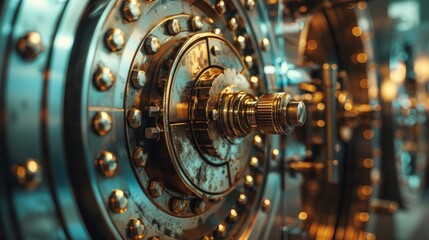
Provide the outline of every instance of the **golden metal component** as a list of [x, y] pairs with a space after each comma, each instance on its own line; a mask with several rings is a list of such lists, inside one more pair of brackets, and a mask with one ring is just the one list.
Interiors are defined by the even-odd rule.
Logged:
[[229, 214], [228, 216], [228, 220], [231, 222], [236, 222], [238, 219], [238, 213], [236, 209], [231, 209]]
[[42, 167], [40, 165], [36, 160], [32, 159], [28, 159], [25, 163], [24, 165], [14, 165], [13, 167], [13, 171], [17, 179], [18, 183], [24, 186], [29, 189], [33, 189], [40, 185], [43, 179], [42, 171]]
[[245, 205], [247, 202], [247, 196], [245, 194], [241, 193], [238, 198], [237, 201], [238, 204], [241, 205]]
[[244, 50], [246, 47], [246, 40], [244, 36], [239, 35], [239, 36], [236, 37], [235, 42], [236, 40], [236, 45], [238, 46], [240, 50]]
[[264, 199], [261, 204], [261, 207], [262, 211], [267, 212], [269, 212], [271, 207], [271, 201], [268, 199]]
[[105, 91], [111, 88], [115, 81], [115, 77], [113, 73], [109, 68], [105, 67], [100, 67], [94, 76], [94, 84], [99, 90], [104, 91]]
[[124, 19], [128, 21], [128, 22], [132, 22], [138, 20], [141, 14], [140, 5], [140, 4], [138, 0], [125, 0], [122, 7], [122, 11]]
[[222, 238], [226, 237], [227, 231], [227, 225], [224, 223], [220, 223], [217, 227], [215, 233], [216, 233], [216, 237]]
[[105, 41], [106, 45], [110, 51], [115, 52], [122, 50], [125, 44], [125, 36], [123, 32], [120, 29], [116, 28], [112, 28], [106, 33], [105, 37]]
[[221, 0], [217, 2], [215, 6], [215, 10], [221, 15], [225, 13], [226, 11], [226, 5], [224, 1], [222, 0]]
[[116, 213], [122, 213], [126, 212], [128, 205], [128, 200], [125, 194], [122, 190], [117, 189], [117, 190], [112, 191], [112, 192], [109, 198], [109, 206], [112, 211]]
[[270, 42], [268, 38], [263, 38], [261, 41], [260, 46], [261, 44], [261, 49], [264, 51], [268, 51], [270, 48]]
[[251, 175], [247, 175], [246, 174], [244, 183], [246, 187], [252, 187], [254, 184], [254, 180], [252, 176]]
[[145, 226], [141, 220], [140, 219], [132, 218], [134, 219], [130, 219], [127, 225], [127, 232], [128, 238], [133, 239], [143, 239], [145, 235]]
[[97, 112], [92, 121], [92, 124], [94, 129], [99, 135], [103, 136], [109, 133], [112, 128], [113, 124], [113, 121], [111, 115], [106, 112]]
[[17, 50], [21, 57], [25, 59], [30, 60], [35, 58], [44, 50], [44, 46], [40, 33], [32, 31], [28, 32], [18, 40], [17, 45]]
[[112, 153], [107, 151], [103, 151], [98, 158], [97, 162], [99, 170], [103, 175], [107, 177], [111, 177], [115, 175], [117, 171], [118, 167], [118, 162], [115, 155]]
[[228, 22], [228, 27], [231, 31], [235, 31], [238, 27], [238, 23], [236, 18], [234, 17], [233, 17], [229, 19]]
[[175, 19], [174, 19], [167, 21], [167, 29], [169, 34], [172, 35], [177, 35], [181, 30], [181, 28], [179, 20]]
[[136, 147], [133, 153], [133, 160], [136, 166], [141, 167], [145, 167], [147, 163], [148, 159], [147, 153], [145, 152], [143, 147]]

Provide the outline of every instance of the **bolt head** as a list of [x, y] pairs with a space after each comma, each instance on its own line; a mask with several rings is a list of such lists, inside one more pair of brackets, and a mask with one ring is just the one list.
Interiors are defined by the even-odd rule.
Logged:
[[157, 53], [160, 49], [161, 45], [159, 40], [158, 38], [153, 36], [150, 36], [145, 40], [144, 45], [145, 49], [147, 53], [152, 55], [153, 54]]
[[239, 36], [236, 37], [235, 42], [236, 40], [236, 45], [238, 46], [240, 50], [245, 50], [246, 46], [246, 40], [244, 36], [239, 35]]
[[164, 190], [164, 183], [161, 181], [151, 181], [149, 185], [149, 191], [152, 196], [152, 197], [156, 198], [162, 195]]
[[216, 236], [217, 237], [221, 238], [225, 238], [227, 233], [227, 225], [224, 223], [220, 223], [217, 227], [215, 232]]
[[175, 19], [174, 19], [167, 21], [167, 28], [168, 34], [173, 35], [177, 35], [181, 30], [181, 26], [179, 20]]
[[246, 175], [245, 178], [244, 182], [245, 186], [251, 188], [249, 187], [253, 187], [254, 183], [254, 180], [252, 176], [250, 175]]
[[145, 235], [145, 226], [141, 220], [136, 218], [132, 218], [134, 219], [130, 219], [127, 225], [127, 232], [128, 238], [133, 239], [143, 239]]
[[231, 209], [229, 214], [228, 216], [228, 220], [231, 222], [236, 222], [238, 219], [238, 213], [236, 209]]
[[176, 214], [181, 214], [184, 210], [186, 207], [186, 201], [185, 201], [181, 199], [174, 198], [171, 202], [171, 206], [170, 207], [172, 212]]
[[292, 101], [288, 103], [286, 111], [287, 111], [287, 121], [290, 125], [295, 126], [303, 126], [306, 120], [306, 107], [304, 102], [302, 101]]
[[37, 57], [39, 54], [43, 52], [44, 48], [44, 46], [40, 33], [32, 31], [28, 32], [22, 37], [17, 41], [17, 50], [20, 56], [25, 59], [27, 60], [31, 60]]
[[217, 45], [213, 45], [215, 46], [212, 46], [210, 50], [212, 55], [216, 56], [220, 54], [220, 49]]
[[254, 156], [250, 158], [250, 162], [249, 163], [251, 167], [251, 168], [256, 169], [259, 167], [259, 161], [257, 157], [255, 156]]
[[101, 91], [106, 91], [112, 87], [115, 81], [115, 77], [113, 73], [109, 68], [105, 67], [100, 67], [97, 71], [94, 76], [94, 85]]
[[148, 159], [148, 155], [147, 154], [144, 150], [144, 148], [139, 146], [140, 147], [135, 148], [134, 152], [133, 153], [133, 160], [136, 166], [141, 167], [145, 167], [147, 163]]
[[140, 88], [144, 87], [147, 81], [147, 79], [145, 71], [141, 70], [135, 70], [137, 71], [133, 71], [131, 75], [131, 79], [132, 85], [136, 88]]
[[109, 205], [111, 210], [116, 213], [122, 213], [126, 212], [128, 205], [128, 200], [126, 195], [122, 190], [116, 189], [117, 190], [113, 190], [109, 198]]
[[243, 193], [242, 193], [238, 196], [237, 203], [239, 205], [245, 205], [247, 202], [247, 196]]
[[216, 9], [217, 13], [221, 15], [225, 13], [226, 11], [226, 5], [224, 1], [222, 0], [221, 0], [217, 2], [215, 6], [215, 11]]
[[256, 5], [254, 0], [245, 0], [245, 6], [247, 10], [252, 10], [255, 8], [255, 4]]
[[118, 162], [116, 156], [112, 153], [107, 151], [103, 151], [99, 156], [97, 160], [97, 162], [100, 173], [107, 177], [111, 177], [115, 175], [118, 169]]
[[107, 47], [110, 51], [115, 52], [122, 50], [125, 45], [125, 36], [121, 29], [115, 28], [110, 28], [112, 29], [108, 30], [105, 36], [105, 43]]
[[261, 204], [261, 208], [264, 212], [268, 212], [270, 210], [271, 206], [271, 201], [268, 199], [264, 199]]
[[203, 23], [203, 22], [200, 16], [194, 16], [191, 20], [191, 29], [194, 31], [198, 31], [202, 29], [204, 24]]
[[147, 127], [149, 128], [145, 128], [145, 137], [148, 139], [156, 139], [156, 140], [160, 138], [161, 134], [161, 129], [160, 129], [157, 127]]
[[227, 23], [228, 27], [231, 31], [233, 31], [237, 30], [238, 26], [238, 22], [236, 18], [234, 17], [233, 17], [229, 19]]
[[137, 128], [141, 126], [142, 122], [142, 111], [136, 108], [133, 108], [128, 111], [127, 118], [129, 125], [133, 128]]
[[244, 57], [244, 61], [247, 68], [249, 69], [253, 67], [253, 57], [248, 55]]
[[261, 44], [261, 49], [264, 51], [268, 51], [270, 48], [270, 42], [268, 38], [263, 38], [261, 41], [260, 46]]
[[131, 22], [138, 20], [141, 14], [140, 4], [138, 0], [127, 0], [123, 2], [122, 10], [123, 16], [126, 21]]
[[13, 171], [19, 184], [27, 188], [28, 189], [33, 189], [39, 186], [43, 179], [42, 167], [40, 165], [37, 160], [31, 159], [27, 159], [25, 163], [22, 165], [16, 165], [13, 167]]
[[101, 136], [107, 135], [111, 130], [113, 126], [113, 121], [111, 115], [106, 112], [97, 112], [95, 116], [93, 117], [92, 122], [93, 127], [96, 133], [100, 135]]

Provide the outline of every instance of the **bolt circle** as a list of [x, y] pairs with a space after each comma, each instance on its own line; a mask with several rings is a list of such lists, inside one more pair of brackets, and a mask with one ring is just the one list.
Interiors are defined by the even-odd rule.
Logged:
[[181, 31], [181, 27], [180, 22], [176, 19], [172, 19], [167, 22], [167, 30], [170, 35], [176, 35]]
[[262, 211], [267, 212], [270, 210], [271, 206], [271, 201], [268, 199], [264, 199], [261, 204], [261, 207]]
[[37, 57], [39, 54], [43, 52], [44, 48], [44, 46], [40, 33], [32, 31], [28, 32], [22, 37], [17, 41], [17, 50], [20, 56], [25, 59], [27, 60], [31, 60]]
[[140, 8], [140, 4], [138, 0], [127, 0], [123, 2], [122, 10], [123, 16], [126, 21], [131, 22], [138, 20], [142, 13]]
[[133, 128], [137, 128], [141, 126], [142, 122], [142, 111], [136, 108], [133, 108], [129, 110], [127, 116], [128, 124]]
[[152, 54], [150, 55], [157, 53], [160, 49], [161, 45], [159, 40], [158, 38], [153, 36], [150, 36], [145, 40], [144, 45], [145, 50], [148, 54]]
[[111, 70], [109, 68], [105, 67], [100, 67], [94, 76], [94, 85], [101, 91], [106, 91], [112, 87], [115, 81], [115, 76]]
[[228, 220], [231, 222], [236, 222], [238, 219], [238, 213], [236, 209], [231, 209], [228, 216]]
[[141, 220], [136, 218], [132, 218], [134, 219], [130, 219], [127, 225], [127, 232], [128, 238], [133, 239], [143, 239], [145, 235], [145, 226]]
[[105, 36], [105, 43], [107, 47], [110, 51], [115, 52], [122, 50], [125, 45], [125, 36], [121, 29], [116, 28], [112, 28], [108, 30]]
[[13, 167], [13, 171], [19, 184], [27, 188], [28, 189], [33, 189], [39, 186], [41, 183], [43, 179], [42, 168], [40, 164], [36, 160], [32, 159], [27, 159], [24, 165], [16, 165]]
[[100, 172], [101, 173], [105, 176], [107, 177], [111, 177], [115, 175], [117, 173], [118, 167], [118, 162], [116, 156], [112, 153], [107, 151], [103, 151], [99, 156], [97, 160], [98, 168]]
[[215, 231], [215, 233], [216, 237], [223, 238], [225, 238], [227, 233], [227, 225], [224, 223], [220, 223], [217, 227]]
[[126, 212], [128, 205], [128, 200], [125, 193], [121, 190], [118, 189], [114, 190], [113, 190], [109, 198], [109, 205], [111, 210], [116, 213], [122, 213]]
[[237, 200], [237, 204], [240, 205], [245, 205], [247, 202], [247, 196], [243, 193], [242, 193], [238, 196]]
[[92, 120], [92, 124], [95, 131], [95, 132], [101, 136], [107, 135], [111, 130], [113, 126], [113, 121], [111, 115], [106, 112], [97, 112], [93, 118]]

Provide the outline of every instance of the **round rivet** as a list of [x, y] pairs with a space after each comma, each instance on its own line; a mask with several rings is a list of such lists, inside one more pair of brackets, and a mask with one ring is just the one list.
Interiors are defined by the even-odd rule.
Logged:
[[133, 160], [136, 166], [141, 167], [145, 167], [147, 163], [148, 159], [148, 155], [147, 154], [144, 150], [144, 148], [139, 146], [140, 147], [136, 147], [133, 153]]
[[235, 31], [238, 27], [238, 23], [236, 18], [234, 17], [233, 17], [229, 19], [227, 23], [228, 27], [231, 31]]
[[221, 29], [217, 28], [214, 28], [212, 31], [213, 33], [218, 35], [222, 35], [222, 33]]
[[111, 177], [115, 175], [117, 171], [118, 167], [118, 162], [116, 156], [112, 153], [107, 151], [103, 151], [99, 156], [97, 160], [98, 167], [100, 172], [105, 176], [107, 177]]
[[94, 85], [101, 91], [105, 91], [111, 88], [115, 81], [115, 77], [113, 73], [109, 68], [105, 67], [100, 67], [94, 76]]
[[29, 189], [33, 189], [40, 185], [43, 179], [42, 171], [42, 167], [40, 165], [36, 160], [32, 159], [27, 159], [24, 165], [16, 165], [13, 167], [13, 171], [17, 179], [18, 183], [25, 187]]
[[167, 22], [167, 28], [168, 34], [173, 35], [177, 35], [181, 30], [180, 22], [176, 19], [172, 19]]
[[263, 146], [263, 142], [261, 136], [257, 135], [256, 134], [253, 141], [253, 145], [258, 148], [262, 148]]
[[105, 41], [106, 45], [110, 51], [114, 52], [119, 51], [124, 48], [125, 42], [125, 36], [123, 32], [120, 29], [116, 28], [112, 28], [108, 31], [107, 32], [105, 37]]
[[219, 14], [221, 15], [225, 13], [226, 11], [226, 5], [224, 1], [222, 0], [221, 0], [217, 2], [215, 6], [215, 9], [218, 13]]
[[259, 78], [256, 76], [251, 76], [250, 79], [251, 84], [255, 87], [258, 86], [259, 82]]
[[253, 67], [253, 57], [248, 55], [249, 56], [245, 56], [244, 61], [246, 65], [246, 67], [250, 69], [251, 68]]
[[143, 239], [145, 235], [144, 233], [145, 231], [145, 227], [143, 223], [140, 219], [134, 218], [132, 219], [130, 219], [127, 225], [127, 232], [128, 238], [133, 239]]
[[217, 45], [213, 45], [215, 46], [212, 46], [210, 50], [212, 55], [216, 56], [220, 54], [220, 49]]
[[191, 29], [194, 31], [198, 31], [202, 29], [203, 27], [203, 22], [201, 18], [201, 17], [198, 16], [194, 16], [191, 20]]
[[116, 213], [122, 213], [126, 212], [128, 204], [128, 200], [125, 194], [122, 190], [117, 189], [117, 190], [112, 191], [112, 192], [109, 198], [109, 205], [111, 210]]
[[261, 41], [260, 46], [261, 44], [261, 49], [264, 51], [268, 51], [270, 48], [270, 42], [268, 38], [263, 38]]
[[241, 193], [238, 197], [237, 202], [239, 205], [245, 205], [247, 202], [247, 196], [245, 194]]
[[131, 79], [132, 85], [136, 88], [140, 88], [144, 87], [147, 81], [147, 79], [145, 71], [141, 70], [136, 70], [138, 71], [133, 71], [131, 75]]
[[137, 128], [141, 126], [142, 122], [142, 111], [136, 108], [133, 108], [129, 110], [127, 116], [128, 124], [133, 128]]
[[280, 159], [280, 153], [278, 149], [274, 148], [272, 151], [272, 159], [275, 161], [279, 161]]
[[31, 31], [29, 32], [28, 32], [22, 37], [17, 41], [17, 50], [20, 56], [25, 59], [30, 60], [35, 58], [44, 50], [44, 46], [40, 33], [32, 31]]
[[207, 206], [205, 205], [207, 205], [205, 201], [201, 200], [197, 200], [197, 201], [194, 206], [194, 211], [196, 214], [200, 214], [204, 212]]
[[246, 175], [245, 178], [244, 183], [246, 187], [252, 187], [254, 184], [254, 180], [252, 176], [250, 175]]
[[216, 236], [217, 237], [222, 238], [226, 237], [227, 229], [227, 225], [224, 223], [220, 223], [217, 227], [215, 232]]
[[259, 161], [257, 157], [254, 156], [250, 158], [250, 164], [249, 162], [250, 166], [254, 169], [257, 169], [259, 166]]
[[103, 136], [107, 134], [111, 131], [113, 125], [113, 121], [111, 115], [106, 112], [97, 112], [93, 119], [92, 118], [92, 123], [93, 127], [97, 134]]
[[231, 209], [228, 216], [228, 220], [231, 222], [236, 222], [238, 219], [238, 213], [236, 209]]
[[153, 36], [150, 36], [145, 40], [144, 45], [145, 49], [148, 54], [154, 54], [158, 52], [161, 46], [160, 42], [158, 38]]
[[186, 207], [186, 202], [184, 200], [175, 198], [171, 201], [171, 205], [170, 207], [172, 212], [176, 214], [181, 214], [184, 210]]
[[246, 41], [245, 37], [244, 37], [240, 35], [238, 36], [237, 36], [235, 40], [237, 45], [240, 49], [240, 50], [244, 50], [246, 47]]
[[256, 5], [254, 0], [245, 0], [245, 6], [247, 10], [252, 10], [255, 8], [255, 4]]
[[132, 22], [138, 20], [141, 14], [140, 4], [138, 0], [125, 0], [122, 7], [122, 11], [124, 19], [128, 21], [128, 22]]
[[264, 199], [261, 204], [261, 207], [262, 211], [267, 212], [270, 210], [271, 206], [271, 201], [268, 199]]
[[164, 190], [164, 185], [162, 181], [151, 181], [149, 186], [149, 190], [151, 195], [156, 198], [162, 195]]

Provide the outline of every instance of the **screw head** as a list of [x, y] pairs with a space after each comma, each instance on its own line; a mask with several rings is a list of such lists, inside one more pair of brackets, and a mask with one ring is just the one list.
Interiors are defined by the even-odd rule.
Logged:
[[136, 108], [133, 108], [129, 110], [127, 116], [128, 124], [133, 128], [137, 128], [141, 126], [142, 122], [142, 111]]
[[113, 190], [109, 198], [109, 205], [111, 210], [116, 213], [122, 213], [126, 212], [128, 204], [128, 200], [125, 193], [122, 190], [116, 189], [117, 190]]
[[271, 203], [269, 199], [264, 199], [261, 204], [261, 208], [264, 212], [268, 212], [269, 211], [271, 207]]
[[228, 28], [232, 31], [235, 31], [238, 27], [238, 23], [236, 18], [235, 17], [233, 17], [231, 18], [227, 21]]
[[183, 212], [187, 205], [185, 201], [181, 199], [174, 198], [171, 202], [171, 206], [170, 207], [172, 212], [176, 214], [181, 214]]
[[140, 88], [144, 87], [147, 81], [147, 79], [145, 71], [141, 70], [135, 70], [137, 71], [133, 71], [131, 75], [131, 79], [132, 85], [136, 88]]
[[111, 115], [106, 112], [97, 112], [93, 118], [92, 120], [92, 124], [95, 131], [95, 132], [101, 136], [103, 136], [109, 133], [111, 130], [113, 126], [113, 121]]
[[151, 181], [149, 185], [149, 191], [152, 196], [152, 197], [156, 198], [162, 195], [164, 190], [164, 183], [161, 181]]
[[108, 30], [105, 36], [105, 43], [109, 50], [113, 52], [116, 52], [122, 50], [125, 44], [125, 36], [121, 29], [116, 28], [112, 28]]
[[153, 36], [150, 36], [145, 40], [144, 45], [145, 49], [147, 53], [152, 55], [153, 54], [157, 53], [160, 49], [161, 45], [159, 39], [157, 37]]
[[240, 36], [237, 36], [235, 40], [237, 45], [238, 46], [240, 50], [245, 50], [246, 46], [246, 40], [244, 36], [238, 35]]
[[44, 48], [44, 46], [40, 33], [33, 31], [29, 31], [31, 32], [28, 32], [17, 41], [17, 50], [20, 56], [25, 59], [27, 60], [31, 60], [35, 58], [41, 53], [43, 52]]
[[202, 29], [203, 27], [203, 22], [200, 16], [194, 16], [191, 20], [191, 29], [194, 31], [198, 31]]
[[174, 19], [167, 21], [167, 28], [168, 34], [173, 35], [177, 35], [181, 30], [181, 26], [179, 20], [175, 19]]
[[231, 222], [236, 222], [238, 219], [238, 213], [236, 209], [231, 209], [228, 216], [228, 220]]
[[141, 14], [140, 4], [138, 0], [127, 0], [123, 2], [122, 10], [123, 16], [126, 21], [131, 22], [138, 20]]
[[143, 147], [139, 146], [140, 147], [136, 147], [133, 153], [133, 160], [136, 166], [141, 167], [145, 167], [147, 163], [148, 159], [148, 156], [146, 152], [145, 152]]
[[37, 161], [33, 159], [27, 159], [25, 163], [22, 165], [17, 165], [13, 166], [13, 171], [17, 179], [18, 183], [27, 188], [28, 189], [33, 189], [39, 186], [43, 179], [42, 168], [38, 162], [39, 161]]
[[215, 9], [218, 13], [219, 14], [221, 15], [225, 13], [226, 11], [226, 5], [224, 1], [222, 0], [221, 0], [217, 2], [215, 6]]
[[243, 193], [242, 193], [238, 196], [237, 203], [240, 205], [245, 205], [247, 202], [247, 196]]
[[221, 238], [225, 238], [227, 233], [227, 225], [224, 223], [220, 223], [217, 227], [215, 232], [216, 236], [217, 237]]
[[203, 200], [197, 200], [197, 202], [196, 202], [194, 207], [194, 211], [196, 214], [200, 214], [204, 212], [207, 206], [206, 202]]
[[210, 50], [212, 55], [216, 56], [220, 54], [220, 49], [217, 45], [213, 45], [215, 46], [212, 46]]
[[128, 238], [133, 239], [143, 239], [145, 235], [145, 226], [141, 220], [136, 218], [135, 218], [128, 220], [127, 228], [127, 232]]
[[159, 139], [161, 135], [161, 129], [157, 127], [147, 127], [149, 128], [145, 128], [145, 137], [148, 139]]
[[256, 5], [254, 0], [245, 0], [245, 6], [247, 10], [252, 10], [255, 8], [255, 4]]
[[94, 77], [94, 85], [101, 91], [105, 91], [111, 88], [115, 81], [115, 77], [113, 73], [109, 68], [105, 67], [99, 67], [99, 68], [95, 74]]
[[99, 156], [97, 160], [98, 168], [101, 173], [105, 176], [107, 177], [111, 177], [115, 175], [117, 171], [118, 167], [118, 162], [116, 156], [112, 153], [107, 151], [103, 151]]
[[261, 41], [260, 46], [261, 44], [261, 49], [264, 51], [268, 51], [270, 48], [270, 42], [268, 38], [263, 38]]

